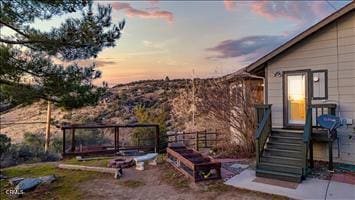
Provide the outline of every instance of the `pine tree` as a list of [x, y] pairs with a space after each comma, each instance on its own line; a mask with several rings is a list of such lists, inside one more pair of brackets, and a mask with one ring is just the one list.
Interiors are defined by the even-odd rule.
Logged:
[[[105, 85], [101, 87], [94, 86], [92, 81], [100, 77], [102, 72], [95, 70], [95, 64], [88, 66], [79, 66], [78, 60], [94, 58], [106, 47], [114, 47], [116, 40], [120, 38], [125, 21], [113, 24], [111, 17], [111, 5], [98, 5], [93, 13], [92, 2], [84, 0], [0, 0], [0, 11], [0, 65], [0, 98], [16, 104], [41, 99], [49, 100], [64, 108], [73, 108], [96, 103], [101, 95], [105, 90]], [[50, 31], [45, 32], [34, 27], [35, 20], [50, 20], [55, 16], [63, 16], [71, 13], [81, 13], [81, 17], [71, 17], [67, 19], [57, 27], [53, 27]], [[62, 61], [68, 65], [56, 64], [55, 59]], [[13, 34], [3, 34], [6, 29]]]

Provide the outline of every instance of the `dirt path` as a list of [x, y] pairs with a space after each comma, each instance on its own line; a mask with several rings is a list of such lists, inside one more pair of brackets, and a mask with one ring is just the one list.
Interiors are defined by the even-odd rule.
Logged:
[[241, 190], [225, 185], [220, 181], [214, 181], [206, 183], [202, 183], [196, 184], [192, 183], [178, 173], [170, 167], [166, 165], [155, 167], [149, 167], [144, 171], [137, 171], [132, 168], [124, 170], [124, 176], [121, 180], [109, 179], [98, 179], [83, 183], [78, 187], [84, 192], [85, 190], [85, 199], [118, 199], [123, 200], [127, 199], [144, 200], [148, 199], [157, 200], [180, 200], [223, 199], [283, 199], [280, 197]]

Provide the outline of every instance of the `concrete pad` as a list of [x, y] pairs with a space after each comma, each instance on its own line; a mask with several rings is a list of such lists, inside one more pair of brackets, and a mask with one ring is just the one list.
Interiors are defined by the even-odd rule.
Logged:
[[241, 174], [237, 175], [225, 182], [225, 184], [233, 186], [244, 189], [256, 191], [284, 196], [295, 199], [325, 199], [326, 190], [328, 182], [327, 180], [311, 179], [304, 180], [296, 189], [293, 189], [276, 186], [255, 182], [252, 181], [256, 178], [254, 170], [246, 169]]
[[237, 161], [246, 161], [246, 159], [239, 159], [225, 158], [214, 158], [214, 160], [222, 163], [239, 162]]
[[238, 169], [245, 169], [249, 167], [249, 165], [236, 163], [236, 164], [231, 165], [230, 167]]
[[355, 198], [355, 185], [344, 183], [339, 182], [331, 181], [328, 189], [327, 196], [326, 200], [340, 200], [338, 199], [345, 200], [354, 200]]
[[226, 180], [234, 176], [235, 174], [235, 173], [228, 171], [230, 170], [224, 169], [222, 166], [221, 171], [221, 176], [223, 180]]
[[257, 178], [252, 181], [255, 182], [271, 185], [272, 185], [276, 186], [281, 187], [292, 189], [296, 189], [297, 188], [299, 184], [298, 183], [285, 181], [274, 179], [267, 178], [261, 177], [255, 177]]
[[341, 174], [333, 174], [331, 180], [334, 181], [344, 183], [351, 184], [355, 185], [355, 174], [353, 173], [343, 173]]

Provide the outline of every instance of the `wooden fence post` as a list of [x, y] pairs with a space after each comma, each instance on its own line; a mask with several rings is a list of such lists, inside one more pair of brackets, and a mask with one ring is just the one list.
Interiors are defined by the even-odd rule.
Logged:
[[118, 151], [120, 147], [120, 127], [117, 127], [117, 141]]
[[205, 148], [207, 148], [207, 130], [205, 130], [205, 136], [204, 134], [205, 138]]
[[199, 150], [199, 138], [198, 133], [196, 130], [195, 141], [195, 148], [198, 152]]
[[51, 114], [51, 103], [50, 101], [46, 102], [48, 103], [47, 112], [46, 128], [45, 144], [44, 148], [45, 152], [48, 152], [50, 140], [50, 130]]
[[114, 131], [114, 149], [117, 150], [117, 129], [115, 126]]

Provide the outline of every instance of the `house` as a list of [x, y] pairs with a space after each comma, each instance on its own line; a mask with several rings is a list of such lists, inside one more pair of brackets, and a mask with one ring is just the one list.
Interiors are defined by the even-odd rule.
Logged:
[[[332, 161], [342, 163], [355, 164], [355, 130], [354, 125], [355, 115], [355, 3], [354, 1], [298, 35], [245, 68], [245, 72], [264, 77], [264, 105], [257, 108], [257, 113], [259, 125], [256, 131], [256, 158], [257, 162], [256, 175], [259, 176], [299, 182], [306, 176], [314, 160]], [[343, 125], [337, 129], [337, 134], [329, 138], [326, 130], [319, 128], [316, 118], [323, 114], [330, 114], [338, 116], [341, 120]]]

